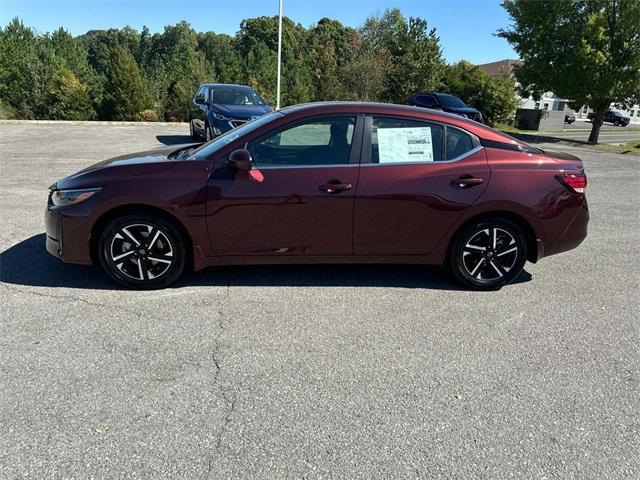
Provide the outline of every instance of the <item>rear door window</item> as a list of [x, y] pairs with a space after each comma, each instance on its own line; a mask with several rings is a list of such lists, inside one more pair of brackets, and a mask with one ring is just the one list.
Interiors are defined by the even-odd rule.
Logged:
[[373, 116], [371, 127], [371, 153], [370, 162], [374, 164], [430, 163], [443, 160], [443, 126], [430, 122], [390, 117], [377, 117]]

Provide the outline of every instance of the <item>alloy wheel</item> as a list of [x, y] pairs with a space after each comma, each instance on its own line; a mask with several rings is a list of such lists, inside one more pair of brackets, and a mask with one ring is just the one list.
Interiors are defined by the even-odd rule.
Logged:
[[138, 281], [146, 281], [159, 278], [169, 271], [175, 260], [173, 247], [167, 235], [155, 225], [143, 223], [133, 223], [121, 227], [112, 238], [109, 249], [110, 259], [118, 270], [128, 278]]
[[517, 263], [519, 252], [518, 244], [512, 234], [506, 230], [498, 227], [481, 229], [471, 236], [462, 249], [462, 263], [468, 275], [478, 280], [497, 281], [508, 275]]

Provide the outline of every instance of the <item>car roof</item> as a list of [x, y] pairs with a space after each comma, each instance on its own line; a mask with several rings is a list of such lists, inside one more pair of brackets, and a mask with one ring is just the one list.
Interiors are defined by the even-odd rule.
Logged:
[[411, 96], [414, 97], [418, 95], [426, 95], [443, 96], [447, 96], [459, 98], [455, 95], [451, 93], [447, 92], [433, 91], [423, 91], [421, 92], [415, 93], [415, 94]]
[[412, 106], [397, 104], [366, 102], [336, 101], [316, 102], [300, 104], [286, 107], [279, 111], [287, 117], [295, 119], [315, 115], [346, 114], [344, 113], [376, 115], [394, 115], [408, 117], [429, 121], [442, 122], [462, 128], [480, 137], [504, 142], [506, 135], [485, 125], [455, 114], [442, 111]]
[[252, 86], [246, 85], [237, 84], [223, 83], [207, 83], [200, 85], [200, 87], [204, 86], [213, 87], [237, 87], [246, 88], [254, 90]]

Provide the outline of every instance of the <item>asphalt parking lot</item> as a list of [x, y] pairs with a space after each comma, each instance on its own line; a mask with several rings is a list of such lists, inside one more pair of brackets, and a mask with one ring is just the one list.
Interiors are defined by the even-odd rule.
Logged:
[[[640, 140], [640, 123], [632, 123], [625, 127], [619, 127], [609, 124], [603, 124], [600, 131], [599, 140], [600, 143], [609, 143], [613, 144], [624, 143], [634, 140]], [[564, 124], [564, 128], [562, 132], [553, 132], [553, 136], [570, 140], [587, 141], [592, 127], [591, 122], [581, 121], [577, 121], [571, 124]]]
[[529, 265], [517, 283], [494, 293], [461, 291], [437, 269], [400, 266], [237, 267], [212, 269], [186, 277], [173, 288], [154, 292], [130, 292], [114, 286], [98, 268], [63, 265], [44, 252], [43, 218], [48, 186], [58, 179], [108, 156], [186, 140], [187, 126], [181, 125], [0, 124], [1, 211], [0, 260], [2, 303], [0, 330], [0, 478], [364, 478], [552, 478], [607, 479], [640, 478], [639, 224], [640, 157], [555, 145], [583, 157], [589, 177], [590, 235], [579, 249]]

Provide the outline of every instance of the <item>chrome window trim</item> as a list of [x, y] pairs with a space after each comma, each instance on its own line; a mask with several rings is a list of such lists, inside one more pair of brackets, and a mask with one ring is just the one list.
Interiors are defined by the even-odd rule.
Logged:
[[414, 162], [400, 162], [378, 163], [364, 163], [360, 165], [363, 167], [380, 167], [400, 165], [404, 166], [411, 165], [435, 165], [453, 163], [463, 160], [468, 157], [484, 149], [484, 146], [479, 145], [457, 157], [453, 159], [449, 160], [434, 161]]
[[257, 165], [253, 165], [252, 169], [259, 170], [284, 169], [300, 169], [323, 168], [343, 168], [347, 167], [354, 168], [359, 168], [360, 164], [356, 163], [351, 164], [341, 164], [319, 165], [267, 165], [263, 166]]
[[353, 164], [321, 165], [276, 165], [264, 166], [254, 165], [254, 169], [258, 170], [281, 169], [292, 169], [327, 168], [362, 167], [376, 167], [397, 166], [424, 165], [434, 165], [452, 163], [460, 161], [480, 151], [484, 150], [484, 146], [478, 145], [472, 149], [453, 159], [449, 160], [425, 162], [401, 162], [379, 163]]

